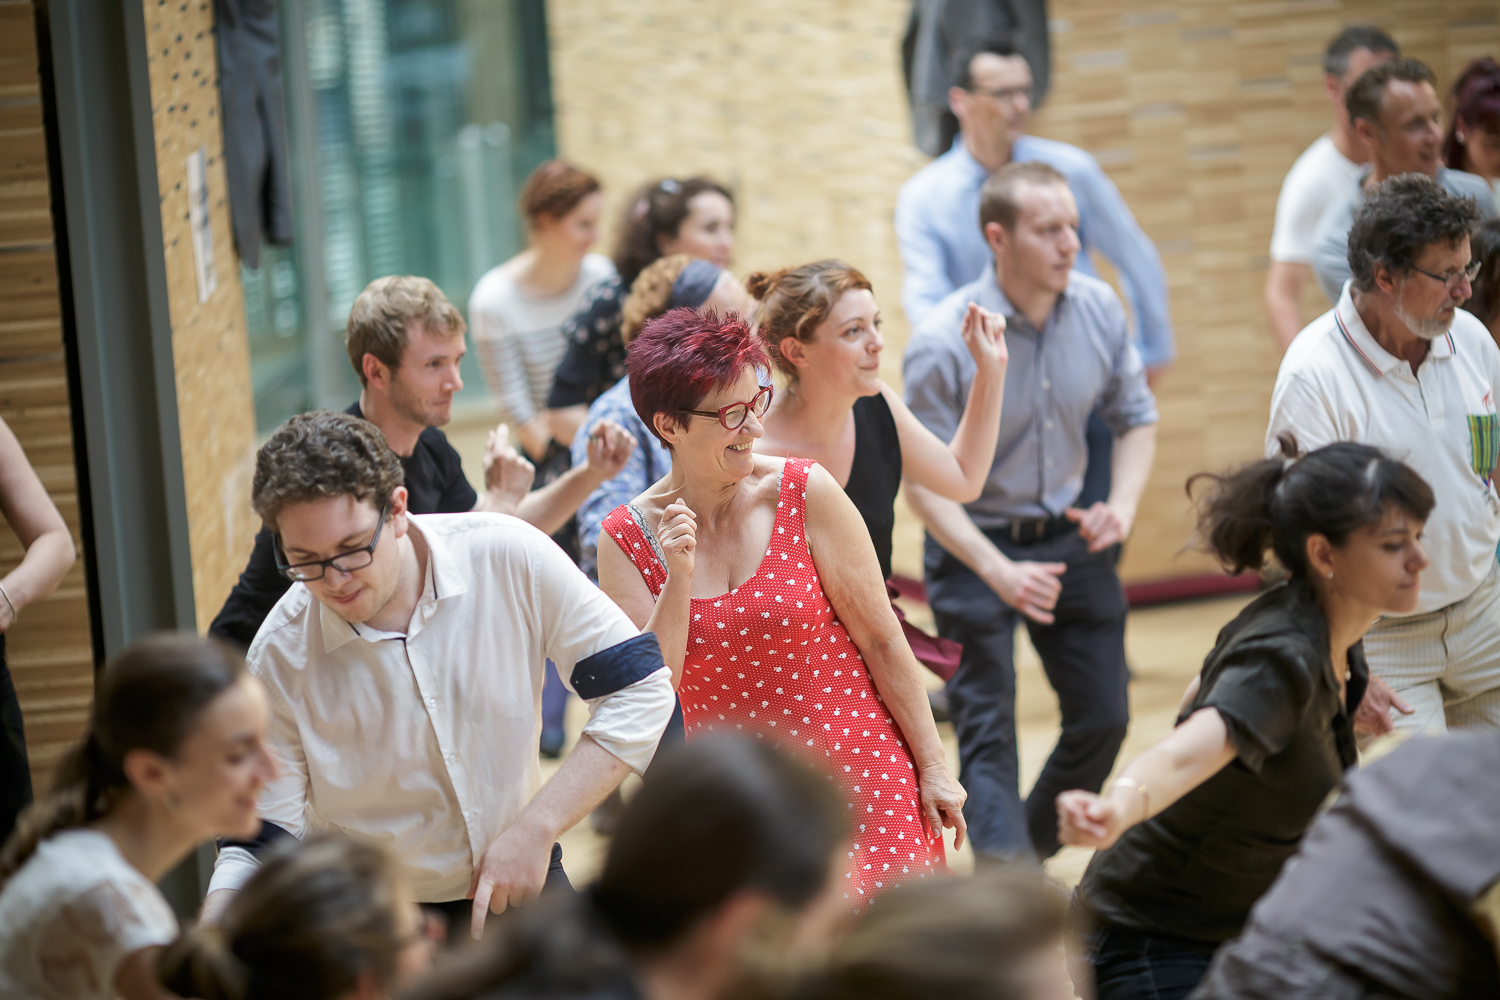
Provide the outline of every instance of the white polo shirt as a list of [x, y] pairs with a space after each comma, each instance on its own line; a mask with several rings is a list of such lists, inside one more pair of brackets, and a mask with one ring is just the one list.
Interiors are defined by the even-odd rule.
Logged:
[[[273, 718], [268, 745], [282, 772], [259, 797], [260, 817], [296, 837], [331, 828], [391, 850], [419, 902], [446, 902], [465, 897], [475, 865], [493, 838], [511, 823], [541, 787], [537, 750], [545, 659], [552, 659], [565, 683], [588, 702], [591, 716], [583, 731], [638, 773], [648, 767], [677, 701], [654, 636], [643, 636], [621, 609], [588, 580], [546, 534], [514, 517], [480, 512], [410, 516], [409, 522], [429, 552], [423, 590], [406, 633], [385, 632], [346, 622], [315, 599], [303, 584], [294, 584], [266, 619], [248, 653], [248, 665], [269, 691]], [[239, 888], [257, 865], [248, 848], [234, 845], [220, 851], [209, 889]]]
[[1470, 596], [1494, 568], [1500, 533], [1500, 502], [1493, 479], [1500, 435], [1497, 431], [1496, 400], [1500, 387], [1500, 351], [1480, 320], [1459, 309], [1448, 333], [1434, 340], [1417, 373], [1378, 345], [1355, 310], [1348, 281], [1335, 307], [1309, 324], [1293, 342], [1280, 367], [1272, 399], [1266, 446], [1267, 456], [1279, 455], [1278, 435], [1291, 431], [1304, 452], [1341, 440], [1378, 446], [1419, 473], [1433, 489], [1436, 505], [1425, 526], [1423, 543], [1431, 563], [1423, 574], [1417, 613], [1431, 612]]

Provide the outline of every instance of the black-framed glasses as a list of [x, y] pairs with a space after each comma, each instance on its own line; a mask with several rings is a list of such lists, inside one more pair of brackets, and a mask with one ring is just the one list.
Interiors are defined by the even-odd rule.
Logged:
[[367, 546], [339, 554], [327, 559], [294, 564], [288, 562], [282, 548], [279, 533], [273, 535], [273, 546], [277, 569], [285, 577], [295, 582], [310, 582], [323, 578], [329, 566], [347, 574], [368, 567], [373, 561], [373, 555], [378, 543], [389, 508], [388, 504], [382, 507], [372, 540]]
[[1013, 103], [1023, 98], [1029, 102], [1033, 100], [1034, 86], [1024, 86], [993, 89], [986, 89], [974, 87], [968, 88], [970, 93], [985, 96], [1004, 103]]
[[680, 411], [689, 414], [706, 417], [717, 418], [724, 428], [731, 431], [738, 430], [745, 422], [752, 411], [758, 417], [763, 416], [770, 406], [773, 395], [773, 387], [768, 385], [762, 387], [751, 401], [731, 403], [714, 411], [687, 409]]
[[1480, 271], [1482, 264], [1481, 260], [1473, 260], [1464, 268], [1458, 271], [1445, 274], [1434, 273], [1412, 265], [1412, 269], [1418, 273], [1443, 283], [1446, 290], [1453, 291], [1465, 277], [1472, 281]]

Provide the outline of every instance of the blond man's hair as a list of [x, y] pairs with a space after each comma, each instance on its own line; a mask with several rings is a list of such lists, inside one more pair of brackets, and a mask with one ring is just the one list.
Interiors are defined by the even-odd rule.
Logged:
[[456, 337], [465, 333], [467, 326], [460, 312], [446, 297], [436, 284], [424, 277], [401, 275], [378, 278], [368, 284], [353, 303], [346, 328], [345, 343], [349, 358], [362, 386], [368, 382], [363, 370], [363, 358], [368, 353], [391, 369], [398, 368], [409, 342], [408, 328], [412, 322], [422, 322], [432, 333]]

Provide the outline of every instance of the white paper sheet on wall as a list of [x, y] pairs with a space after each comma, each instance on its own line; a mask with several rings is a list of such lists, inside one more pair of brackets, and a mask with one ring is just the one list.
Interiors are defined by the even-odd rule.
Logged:
[[198, 295], [200, 303], [207, 301], [217, 287], [217, 281], [206, 178], [206, 152], [203, 146], [187, 156], [187, 168], [190, 224], [197, 282]]

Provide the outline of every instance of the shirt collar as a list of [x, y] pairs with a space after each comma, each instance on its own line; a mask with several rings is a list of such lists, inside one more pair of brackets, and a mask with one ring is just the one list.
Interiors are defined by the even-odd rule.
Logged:
[[[1352, 301], [1352, 278], [1345, 283], [1334, 313], [1338, 334], [1352, 350], [1356, 352], [1365, 366], [1377, 377], [1384, 376], [1407, 363], [1383, 349], [1369, 332]], [[1430, 342], [1428, 357], [1438, 360], [1444, 360], [1453, 356], [1455, 352], [1455, 345], [1450, 331]]]
[[980, 185], [990, 176], [990, 172], [972, 156], [965, 143], [963, 134], [961, 130], [955, 137], [952, 148], [956, 162], [963, 170], [967, 174]]
[[[1025, 319], [1008, 299], [999, 283], [995, 266], [991, 265], [985, 270], [983, 293], [991, 298], [994, 304], [990, 305], [983, 303], [988, 308], [1005, 316], [1008, 324], [1020, 317], [1030, 326], [1030, 321]], [[1070, 273], [1068, 286], [1060, 293], [1048, 318], [1049, 320], [1055, 317], [1061, 304], [1068, 299], [1071, 289], [1072, 271]]]
[[[438, 536], [423, 531], [419, 523], [425, 516], [408, 514], [408, 528], [420, 534], [426, 544], [428, 555], [426, 574], [415, 617], [422, 618], [429, 615], [436, 602], [458, 596], [467, 592], [467, 587], [452, 555]], [[394, 638], [406, 638], [404, 634], [380, 631], [362, 624], [354, 625], [347, 622], [321, 602], [318, 602], [324, 652], [330, 652], [358, 637], [371, 642]]]

